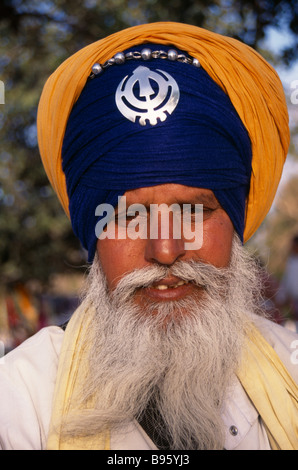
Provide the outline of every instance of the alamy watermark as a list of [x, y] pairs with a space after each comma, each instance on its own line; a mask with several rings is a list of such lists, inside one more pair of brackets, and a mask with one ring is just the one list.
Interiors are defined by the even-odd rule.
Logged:
[[291, 83], [291, 89], [293, 89], [292, 93], [291, 94], [291, 103], [294, 104], [298, 104], [298, 80], [293, 80]]
[[163, 239], [184, 239], [184, 250], [196, 250], [201, 248], [203, 241], [203, 204], [175, 204], [170, 205], [164, 204], [150, 204], [148, 208], [142, 204], [131, 204], [127, 209], [126, 200], [126, 196], [118, 197], [118, 203], [116, 212], [113, 205], [106, 203], [98, 205], [95, 211], [95, 215], [102, 218], [97, 223], [95, 227], [95, 233], [98, 239], [126, 239], [128, 238], [132, 240], [149, 238], [150, 240]]
[[3, 341], [0, 341], [0, 365], [4, 364], [5, 349], [5, 345]]
[[298, 365], [298, 340], [293, 340], [291, 344], [291, 349], [293, 349], [294, 350], [291, 355], [291, 363], [295, 365]]
[[4, 82], [0, 80], [0, 104], [5, 104], [5, 87]]

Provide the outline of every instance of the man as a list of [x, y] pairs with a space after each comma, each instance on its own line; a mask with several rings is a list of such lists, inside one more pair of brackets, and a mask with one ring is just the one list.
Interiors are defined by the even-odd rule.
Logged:
[[44, 166], [77, 235], [88, 252], [91, 266], [81, 304], [66, 326], [46, 328], [7, 356], [1, 370], [0, 441], [3, 449], [185, 449], [298, 449], [298, 433], [296, 335], [262, 317], [259, 304], [260, 286], [256, 265], [241, 245], [255, 232], [267, 213], [274, 197], [289, 144], [288, 116], [282, 87], [276, 73], [257, 53], [239, 42], [195, 27], [174, 23], [157, 23], [130, 28], [89, 46], [65, 61], [49, 79], [42, 94], [38, 115], [39, 146]]

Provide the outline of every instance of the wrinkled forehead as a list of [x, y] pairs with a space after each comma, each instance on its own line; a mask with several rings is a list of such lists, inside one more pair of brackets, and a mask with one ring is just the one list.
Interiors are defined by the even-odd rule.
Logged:
[[213, 191], [205, 188], [192, 187], [190, 186], [170, 183], [168, 184], [158, 185], [150, 187], [145, 187], [126, 191], [124, 194], [127, 204], [141, 204], [148, 206], [151, 204], [166, 204], [170, 205], [175, 203], [180, 204], [199, 204], [208, 206], [211, 205], [220, 205]]

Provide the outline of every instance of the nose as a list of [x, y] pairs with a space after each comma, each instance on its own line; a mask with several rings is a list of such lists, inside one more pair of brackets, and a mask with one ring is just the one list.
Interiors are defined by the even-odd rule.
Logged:
[[181, 258], [185, 255], [184, 241], [181, 239], [175, 239], [171, 238], [165, 239], [157, 238], [159, 239], [148, 239], [146, 244], [145, 253], [145, 257], [146, 261], [152, 263], [156, 263], [170, 266], [176, 261]]
[[167, 206], [162, 205], [157, 208], [154, 207], [150, 212], [150, 235], [146, 242], [145, 254], [145, 258], [147, 262], [160, 264], [169, 266], [185, 255], [185, 245], [181, 228], [181, 217], [173, 211], [169, 211]]

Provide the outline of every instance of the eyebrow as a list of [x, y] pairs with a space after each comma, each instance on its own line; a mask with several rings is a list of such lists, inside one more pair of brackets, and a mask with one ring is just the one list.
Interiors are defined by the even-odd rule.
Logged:
[[211, 194], [197, 194], [199, 195], [194, 195], [193, 199], [191, 201], [189, 200], [186, 201], [182, 199], [184, 198], [177, 199], [173, 202], [175, 202], [180, 205], [187, 204], [194, 204], [213, 205], [219, 205], [219, 203], [215, 195]]

